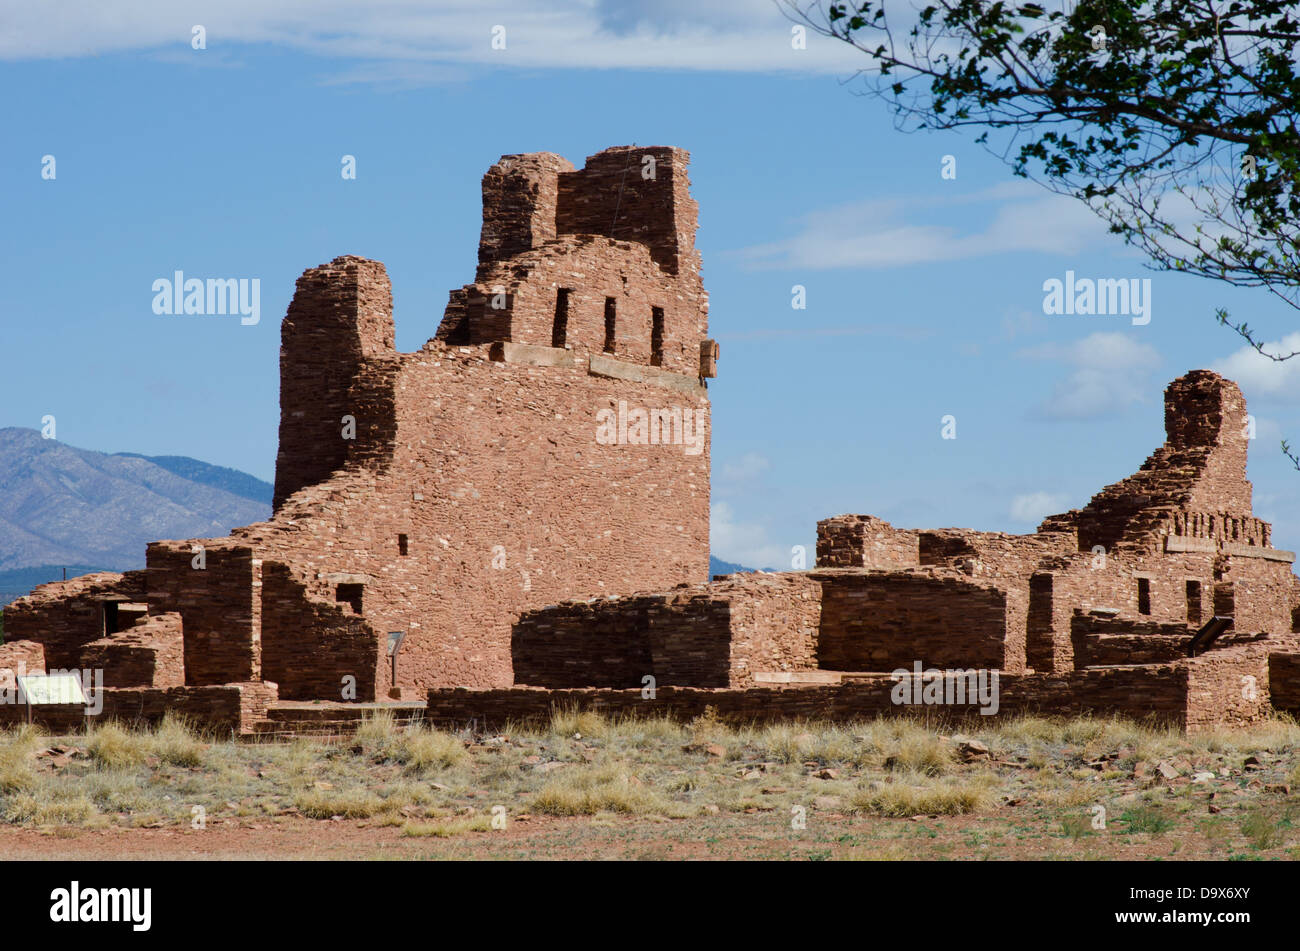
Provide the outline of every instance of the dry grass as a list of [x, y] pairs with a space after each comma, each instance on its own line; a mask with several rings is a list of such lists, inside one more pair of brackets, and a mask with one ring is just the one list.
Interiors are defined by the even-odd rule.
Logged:
[[664, 801], [634, 776], [626, 764], [614, 763], [590, 769], [573, 769], [545, 786], [533, 799], [532, 808], [539, 813], [561, 816], [593, 815], [604, 811], [637, 815], [660, 813], [665, 809]]
[[[1280, 856], [1290, 844], [1300, 799], [1283, 785], [1300, 786], [1300, 727], [1285, 717], [1241, 729], [1188, 736], [1138, 723], [1104, 718], [1023, 718], [961, 727], [992, 753], [964, 762], [952, 726], [898, 718], [835, 724], [797, 722], [760, 726], [731, 724], [710, 711], [688, 723], [646, 718], [613, 718], [560, 709], [544, 724], [483, 737], [418, 727], [401, 728], [384, 712], [363, 721], [354, 739], [336, 745], [305, 737], [287, 742], [239, 742], [202, 736], [177, 718], [146, 731], [108, 722], [81, 736], [49, 737], [30, 727], [0, 733], [0, 821], [36, 828], [188, 826], [196, 808], [219, 826], [309, 819], [346, 821], [400, 830], [402, 839], [495, 841], [491, 809], [607, 829], [700, 823], [704, 829], [764, 829], [775, 836], [821, 836], [842, 857], [909, 857], [908, 849], [933, 849], [930, 838], [908, 837], [916, 816], [980, 823], [952, 855], [998, 856], [1040, 841], [1058, 850], [1077, 847], [1099, 857], [1155, 842], [1170, 855], [1185, 846], [1218, 858]], [[833, 830], [871, 822], [883, 841], [841, 842]], [[1150, 769], [1159, 760], [1178, 761], [1182, 776], [1168, 783]], [[1106, 826], [1091, 827], [1095, 807], [1104, 807]], [[792, 816], [807, 815], [807, 833], [792, 828]], [[1213, 773], [1211, 782], [1191, 783], [1192, 772]]]
[[969, 779], [935, 779], [923, 773], [912, 773], [884, 783], [874, 783], [858, 792], [851, 800], [853, 808], [868, 813], [889, 817], [908, 817], [920, 815], [961, 815], [987, 809], [992, 801], [995, 778], [985, 773]]
[[160, 762], [175, 766], [196, 767], [202, 763], [205, 746], [189, 723], [183, 718], [168, 714], [155, 731], [132, 730], [113, 721], [93, 728], [88, 738], [88, 750], [98, 764], [107, 769], [120, 769], [142, 764], [155, 756]]
[[330, 819], [337, 817], [348, 819], [366, 819], [388, 810], [391, 806], [379, 795], [363, 788], [355, 788], [341, 791], [330, 791], [316, 790], [300, 794], [295, 800], [295, 807], [309, 818]]
[[449, 734], [420, 726], [402, 729], [397, 725], [389, 711], [379, 711], [362, 722], [354, 738], [354, 744], [374, 762], [398, 764], [414, 772], [446, 769], [465, 764], [468, 760], [464, 742]]

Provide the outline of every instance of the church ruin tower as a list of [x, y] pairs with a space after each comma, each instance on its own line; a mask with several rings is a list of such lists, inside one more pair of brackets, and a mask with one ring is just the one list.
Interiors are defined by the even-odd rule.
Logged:
[[576, 355], [607, 357], [699, 378], [711, 376], [714, 346], [707, 336], [707, 298], [700, 279], [700, 258], [693, 245], [698, 218], [686, 172], [689, 156], [684, 150], [665, 147], [617, 147], [591, 156], [581, 170], [553, 153], [505, 156], [483, 177], [483, 223], [475, 282], [453, 292], [436, 339], [455, 345], [507, 342], [564, 349]]
[[349, 255], [304, 272], [282, 325], [280, 439], [272, 521], [235, 532], [262, 578], [261, 610], [250, 610], [246, 667], [256, 663], [287, 699], [318, 697], [351, 668], [366, 667], [364, 692], [381, 696], [393, 685], [383, 653], [389, 633], [405, 631], [398, 667], [398, 686], [493, 686], [511, 683], [510, 630], [520, 611], [567, 599], [603, 597], [708, 578], [710, 421], [707, 380], [716, 374], [717, 345], [707, 337], [708, 304], [695, 245], [697, 206], [689, 191], [687, 151], [669, 147], [615, 147], [589, 157], [581, 169], [551, 152], [503, 156], [483, 177], [483, 221], [473, 282], [454, 290], [432, 340], [414, 354], [395, 351], [390, 280], [381, 263]]

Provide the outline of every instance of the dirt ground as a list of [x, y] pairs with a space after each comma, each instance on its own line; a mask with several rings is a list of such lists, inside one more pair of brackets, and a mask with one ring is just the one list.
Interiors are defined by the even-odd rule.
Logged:
[[610, 722], [588, 714], [563, 715], [546, 728], [489, 736], [398, 729], [391, 721], [368, 721], [356, 737], [339, 742], [245, 743], [199, 736], [178, 722], [144, 733], [106, 725], [87, 735], [52, 737], [21, 730], [0, 736], [0, 854], [9, 859], [524, 860], [1171, 860], [1264, 860], [1300, 858], [1300, 727], [1288, 720], [1193, 737], [1122, 721], [1024, 719], [965, 735], [939, 725], [893, 719], [841, 725], [795, 724], [746, 729], [703, 718], [686, 725], [657, 721]]
[[674, 819], [616, 815], [559, 818], [524, 814], [507, 818], [505, 829], [462, 832], [451, 836], [411, 835], [400, 827], [377, 821], [279, 816], [257, 821], [227, 819], [209, 823], [205, 829], [157, 828], [0, 827], [0, 855], [9, 860], [529, 860], [1038, 860], [1072, 861], [1225, 859], [1247, 851], [1251, 858], [1295, 858], [1299, 849], [1234, 850], [1223, 836], [1187, 828], [1176, 833], [1097, 832], [1074, 839], [1055, 817], [1024, 808], [1004, 807], [986, 815], [885, 818], [810, 812], [804, 830], [793, 830], [783, 810]]

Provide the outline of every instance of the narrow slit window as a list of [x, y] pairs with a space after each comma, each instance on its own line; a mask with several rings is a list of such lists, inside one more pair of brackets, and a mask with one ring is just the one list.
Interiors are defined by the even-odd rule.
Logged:
[[1144, 615], [1151, 615], [1150, 592], [1150, 580], [1145, 578], [1139, 578], [1137, 581], [1137, 605], [1138, 613]]
[[552, 337], [552, 348], [565, 348], [567, 343], [567, 329], [570, 293], [570, 289], [561, 288], [557, 292]]
[[399, 554], [406, 557], [409, 553], [408, 534], [398, 534], [398, 544]]
[[605, 300], [604, 315], [604, 341], [603, 352], [610, 353], [615, 353], [616, 329], [616, 299], [608, 296]]
[[652, 307], [651, 350], [651, 366], [662, 366], [663, 362], [664, 334], [664, 312], [662, 307]]
[[1200, 581], [1194, 580], [1187, 580], [1186, 587], [1187, 619], [1189, 624], [1198, 625], [1202, 622], [1202, 587]]

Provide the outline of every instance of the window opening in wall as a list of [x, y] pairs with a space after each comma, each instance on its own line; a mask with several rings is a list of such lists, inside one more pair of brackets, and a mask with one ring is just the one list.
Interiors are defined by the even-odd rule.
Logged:
[[409, 553], [408, 535], [406, 534], [398, 534], [398, 542], [399, 554], [406, 557]]
[[1200, 581], [1194, 580], [1187, 580], [1186, 585], [1187, 619], [1190, 624], [1199, 625], [1202, 620], [1202, 587]]
[[356, 615], [363, 614], [363, 597], [364, 585], [357, 583], [343, 583], [336, 586], [336, 602], [348, 604]]
[[102, 632], [103, 636], [108, 636], [118, 632], [119, 628], [118, 611], [118, 602], [114, 601], [106, 601], [102, 603]]
[[664, 312], [662, 307], [652, 307], [651, 350], [651, 366], [662, 366], [663, 362], [664, 332]]
[[557, 291], [551, 347], [560, 348], [566, 347], [567, 341], [567, 327], [570, 293], [570, 289], [561, 288]]
[[1145, 615], [1151, 615], [1150, 594], [1150, 580], [1145, 578], [1139, 578], [1137, 581], [1137, 589], [1138, 613]]
[[615, 353], [616, 327], [616, 299], [608, 296], [605, 300], [604, 317], [604, 329], [605, 333], [603, 351], [609, 353]]

